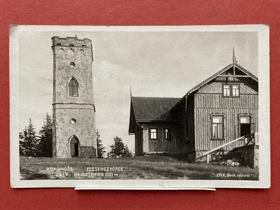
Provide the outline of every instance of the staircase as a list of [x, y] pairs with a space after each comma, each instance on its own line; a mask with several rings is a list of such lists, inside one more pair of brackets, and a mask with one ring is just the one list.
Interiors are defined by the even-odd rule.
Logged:
[[[216, 148], [206, 152], [200, 157], [199, 158], [206, 156], [206, 161], [209, 165], [210, 162], [214, 164], [225, 164], [234, 166], [234, 165], [238, 166], [239, 165], [253, 165], [254, 168], [254, 149], [257, 144], [257, 148], [259, 144], [259, 142], [258, 133], [253, 133], [238, 138], [231, 141], [220, 146]], [[242, 141], [244, 142], [244, 146], [238, 147], [235, 148], [226, 154], [224, 154], [224, 150], [223, 149], [224, 147], [238, 141]]]

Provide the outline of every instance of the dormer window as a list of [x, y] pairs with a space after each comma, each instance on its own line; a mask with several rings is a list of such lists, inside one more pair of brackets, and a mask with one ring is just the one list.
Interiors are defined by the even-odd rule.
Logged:
[[227, 84], [225, 85], [224, 83], [222, 93], [223, 97], [239, 97], [240, 95], [240, 85], [238, 84]]

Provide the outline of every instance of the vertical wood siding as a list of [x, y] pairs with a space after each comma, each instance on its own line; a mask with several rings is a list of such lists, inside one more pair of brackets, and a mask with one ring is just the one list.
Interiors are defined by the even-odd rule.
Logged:
[[[247, 113], [251, 115], [251, 122], [254, 126], [255, 132], [259, 131], [258, 130], [258, 95], [240, 95], [240, 98], [223, 98], [221, 94], [195, 94], [194, 119], [195, 126], [194, 130], [195, 134], [194, 139], [195, 147], [195, 151], [204, 151], [213, 149], [219, 146], [239, 137], [238, 126], [239, 128], [239, 122], [238, 115], [241, 114]], [[224, 114], [224, 140], [211, 140], [212, 123], [211, 118], [211, 114]], [[230, 145], [229, 145], [224, 148], [226, 150], [230, 150], [237, 146], [241, 146], [243, 142], [239, 141]]]
[[135, 137], [135, 155], [137, 156], [141, 156], [143, 153], [143, 132], [142, 130], [138, 125], [135, 130], [136, 130]]
[[[143, 124], [143, 148], [144, 152], [165, 152], [169, 154], [186, 154], [187, 150], [187, 146], [186, 141], [184, 136], [184, 132], [183, 125], [179, 122], [173, 123], [175, 122], [165, 123], [160, 122], [158, 123], [147, 123]], [[158, 132], [158, 136], [157, 140], [151, 140], [149, 134], [149, 129], [151, 128], [157, 128]], [[165, 129], [168, 128], [172, 130], [172, 140], [166, 140], [165, 137]]]

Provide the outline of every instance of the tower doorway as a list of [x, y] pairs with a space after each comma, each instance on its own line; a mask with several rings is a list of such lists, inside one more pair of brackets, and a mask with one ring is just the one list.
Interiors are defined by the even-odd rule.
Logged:
[[77, 137], [75, 136], [73, 136], [70, 141], [70, 154], [72, 158], [75, 157], [79, 157], [79, 141]]

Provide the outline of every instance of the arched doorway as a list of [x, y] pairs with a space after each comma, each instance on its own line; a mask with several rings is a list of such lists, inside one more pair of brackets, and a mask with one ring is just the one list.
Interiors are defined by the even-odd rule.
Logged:
[[79, 141], [77, 137], [75, 136], [73, 136], [70, 141], [70, 153], [71, 157], [79, 157]]

